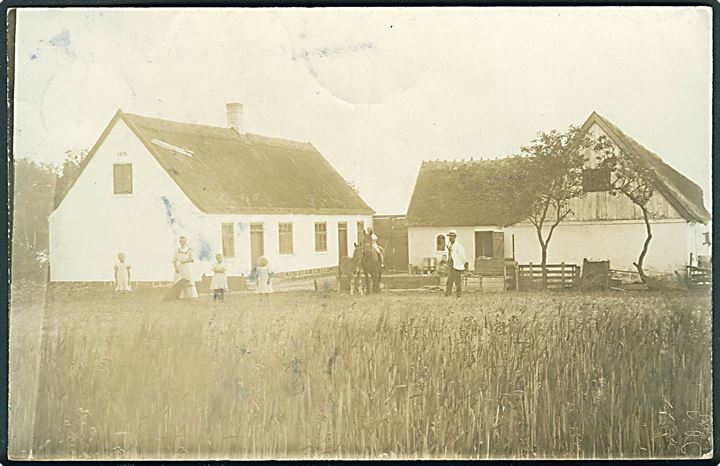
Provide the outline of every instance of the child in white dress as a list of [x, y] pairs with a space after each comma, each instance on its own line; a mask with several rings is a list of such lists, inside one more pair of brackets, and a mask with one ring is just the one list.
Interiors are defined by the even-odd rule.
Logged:
[[228, 290], [228, 286], [225, 266], [222, 254], [216, 254], [216, 262], [212, 265], [213, 277], [210, 285], [210, 289], [213, 290], [214, 297], [214, 301], [222, 303], [224, 300], [224, 292]]
[[268, 297], [269, 293], [273, 292], [271, 281], [271, 277], [272, 273], [269, 267], [268, 259], [265, 256], [261, 256], [258, 260], [258, 264], [256, 269], [257, 283], [256, 291], [265, 297]]
[[122, 252], [117, 255], [119, 262], [114, 266], [114, 270], [115, 290], [118, 292], [131, 292], [130, 280], [130, 276], [131, 266], [125, 262], [125, 256]]

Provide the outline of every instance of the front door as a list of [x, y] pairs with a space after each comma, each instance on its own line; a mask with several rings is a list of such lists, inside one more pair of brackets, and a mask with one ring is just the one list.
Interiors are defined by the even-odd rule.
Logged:
[[254, 270], [257, 265], [259, 257], [264, 256], [264, 232], [262, 223], [252, 223], [250, 226], [251, 257], [251, 269]]
[[348, 246], [347, 227], [347, 223], [338, 223], [338, 245], [339, 261], [343, 258], [348, 256]]

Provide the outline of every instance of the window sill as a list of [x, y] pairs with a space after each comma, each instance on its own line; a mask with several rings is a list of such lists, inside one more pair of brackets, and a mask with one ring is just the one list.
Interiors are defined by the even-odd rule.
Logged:
[[113, 193], [114, 198], [115, 197], [124, 198], [129, 198], [134, 196], [134, 193]]

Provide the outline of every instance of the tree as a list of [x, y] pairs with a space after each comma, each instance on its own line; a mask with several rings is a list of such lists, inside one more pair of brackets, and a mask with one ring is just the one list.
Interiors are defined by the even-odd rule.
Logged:
[[595, 149], [599, 156], [598, 166], [608, 170], [610, 174], [610, 193], [615, 196], [620, 195], [625, 196], [635, 205], [639, 207], [643, 215], [646, 231], [646, 238], [637, 261], [633, 263], [638, 272], [643, 283], [648, 284], [648, 279], [644, 272], [643, 265], [652, 237], [652, 231], [650, 221], [652, 215], [648, 208], [648, 204], [654, 193], [654, 172], [648, 168], [635, 156], [627, 153], [614, 144], [607, 137], [601, 136]]
[[53, 209], [53, 202], [57, 177], [54, 167], [46, 164], [40, 164], [27, 159], [14, 159], [12, 193], [13, 200], [12, 209], [13, 226], [12, 239], [12, 279], [43, 281], [46, 276], [46, 266], [48, 250], [48, 225], [47, 218]]
[[51, 165], [38, 163], [26, 158], [15, 158], [13, 162], [12, 206], [13, 227], [12, 248], [12, 280], [44, 281], [47, 276], [47, 262], [49, 250], [49, 236], [48, 217], [52, 212], [58, 200], [66, 191], [79, 174], [79, 169], [88, 152], [84, 150], [78, 151], [66, 150], [60, 177], [57, 168]]
[[541, 251], [541, 264], [543, 288], [547, 288], [547, 254], [549, 244], [558, 225], [572, 213], [570, 201], [583, 195], [582, 180], [582, 171], [585, 159], [584, 153], [594, 145], [594, 139], [590, 134], [575, 126], [571, 126], [565, 133], [554, 130], [547, 133], [540, 132], [530, 145], [521, 147], [521, 155], [530, 158], [530, 163], [524, 164], [528, 184], [525, 188], [531, 192], [528, 218], [535, 228]]
[[58, 180], [56, 192], [56, 203], [64, 194], [77, 177], [79, 175], [80, 167], [88, 154], [87, 150], [74, 151], [70, 149], [65, 149], [65, 159], [62, 166], [62, 173]]

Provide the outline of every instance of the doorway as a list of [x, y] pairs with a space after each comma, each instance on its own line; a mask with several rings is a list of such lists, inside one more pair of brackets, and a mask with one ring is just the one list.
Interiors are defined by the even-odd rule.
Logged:
[[503, 232], [483, 231], [475, 231], [475, 258], [483, 257], [489, 258], [504, 259], [504, 236]]
[[251, 259], [251, 270], [255, 269], [257, 265], [259, 257], [264, 256], [264, 231], [262, 223], [251, 223], [250, 226]]
[[347, 229], [348, 231], [347, 223], [343, 222], [338, 222], [338, 247], [339, 261], [344, 257], [348, 256], [348, 244]]

